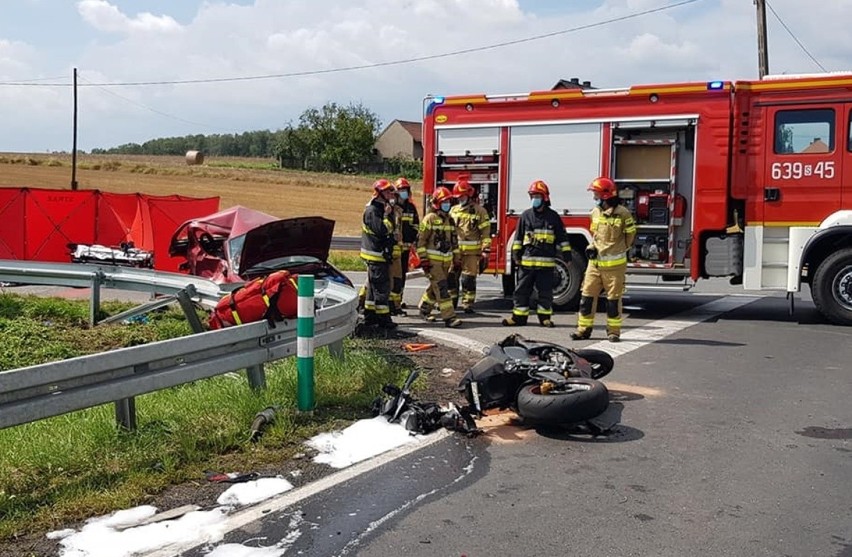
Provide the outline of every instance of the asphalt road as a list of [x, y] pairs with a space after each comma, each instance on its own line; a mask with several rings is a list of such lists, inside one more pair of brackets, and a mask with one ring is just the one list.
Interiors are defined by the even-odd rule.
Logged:
[[[628, 298], [625, 343], [598, 345], [617, 354], [615, 372], [604, 380], [611, 392], [611, 407], [622, 418], [613, 435], [595, 438], [558, 431], [533, 430], [497, 421], [485, 427], [489, 434], [472, 440], [451, 436], [267, 516], [258, 522], [230, 533], [225, 541], [262, 545], [281, 544], [289, 554], [388, 556], [480, 555], [665, 556], [852, 556], [852, 380], [852, 329], [824, 324], [809, 301], [800, 302], [792, 318], [783, 296], [743, 296], [741, 291], [716, 283], [695, 294], [634, 294]], [[497, 322], [511, 307], [483, 280], [481, 312], [467, 320], [454, 342], [474, 346], [497, 341], [509, 332]], [[575, 316], [559, 314], [556, 330], [528, 327], [518, 331], [532, 337], [566, 342]], [[448, 332], [437, 324], [424, 324], [415, 318], [402, 318], [404, 323], [441, 336]], [[407, 303], [417, 300], [417, 280], [407, 290]], [[596, 339], [575, 345], [598, 344]]]
[[[852, 329], [825, 324], [805, 295], [791, 317], [784, 296], [750, 296], [721, 282], [708, 282], [688, 294], [636, 292], [627, 297], [624, 341], [616, 346], [604, 341], [602, 329], [592, 340], [574, 344], [566, 339], [576, 316], [558, 313], [555, 330], [531, 326], [516, 330], [528, 336], [579, 346], [596, 345], [617, 354], [615, 371], [604, 380], [611, 392], [611, 409], [620, 415], [620, 423], [610, 437], [593, 438], [559, 431], [533, 430], [497, 421], [485, 425], [488, 434], [472, 440], [452, 434], [436, 437], [436, 442], [321, 491], [230, 532], [224, 540], [254, 546], [280, 545], [290, 555], [432, 556], [436, 555], [709, 556], [819, 556], [852, 557], [852, 341]], [[403, 325], [471, 349], [495, 342], [512, 331], [498, 324], [512, 306], [500, 298], [497, 281], [481, 279], [479, 313], [465, 317], [464, 328], [451, 331], [413, 317], [400, 318]], [[421, 279], [409, 283], [405, 301], [413, 307], [425, 281]], [[185, 554], [203, 555], [209, 548]], [[364, 277], [352, 274], [357, 285]]]

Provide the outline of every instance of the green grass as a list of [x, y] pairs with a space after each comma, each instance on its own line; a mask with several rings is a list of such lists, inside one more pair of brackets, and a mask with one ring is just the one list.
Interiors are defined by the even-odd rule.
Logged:
[[[68, 522], [139, 504], [170, 485], [201, 478], [205, 469], [251, 469], [261, 463], [277, 462], [302, 449], [301, 441], [318, 432], [340, 427], [350, 420], [368, 417], [370, 404], [388, 381], [399, 384], [408, 371], [406, 362], [384, 356], [370, 341], [346, 340], [344, 360], [333, 359], [325, 348], [316, 351], [316, 411], [311, 415], [296, 413], [297, 373], [293, 357], [266, 365], [267, 390], [252, 391], [244, 373], [234, 373], [136, 397], [138, 431], [126, 433], [116, 428], [113, 405], [105, 405], [15, 427], [0, 429], [0, 539], [62, 526]], [[100, 349], [156, 340], [171, 335], [188, 334], [188, 326], [175, 326], [178, 318], [169, 311], [152, 317], [148, 324], [101, 326], [89, 330], [81, 326], [88, 310], [86, 302], [21, 297], [0, 294], [0, 342], [6, 369], [54, 360]], [[249, 428], [255, 413], [270, 405], [278, 408], [276, 420], [257, 444], [249, 442]], [[127, 304], [104, 305], [115, 314]], [[28, 342], [35, 334], [38, 342]]]
[[280, 166], [275, 162], [241, 162], [229, 161], [212, 161], [204, 164], [207, 166], [215, 168], [228, 168], [252, 170], [282, 170]]
[[354, 251], [332, 250], [329, 254], [329, 262], [340, 270], [343, 271], [366, 271], [366, 266], [363, 260], [361, 259], [358, 251]]

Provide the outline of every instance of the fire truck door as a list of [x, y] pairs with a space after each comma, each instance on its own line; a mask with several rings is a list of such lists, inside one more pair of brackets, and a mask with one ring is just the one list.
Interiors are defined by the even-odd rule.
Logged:
[[765, 141], [766, 153], [762, 188], [764, 215], [763, 221], [766, 226], [818, 226], [821, 221], [841, 207], [842, 177], [843, 162], [850, 155], [846, 149], [849, 104], [814, 104], [769, 106]]
[[842, 182], [841, 204], [843, 209], [852, 210], [852, 103], [844, 104], [846, 114], [842, 124], [846, 131], [840, 133], [844, 138], [843, 152], [842, 154], [843, 162], [843, 166], [841, 174]]

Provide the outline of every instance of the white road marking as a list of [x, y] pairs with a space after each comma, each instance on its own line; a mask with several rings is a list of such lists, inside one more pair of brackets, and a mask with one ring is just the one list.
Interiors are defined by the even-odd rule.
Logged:
[[[695, 307], [686, 311], [648, 323], [638, 328], [629, 330], [622, 334], [620, 343], [612, 343], [608, 341], [602, 341], [581, 348], [592, 348], [606, 351], [615, 358], [673, 335], [687, 328], [753, 302], [762, 297], [755, 296], [729, 295]], [[456, 333], [428, 328], [406, 327], [422, 336], [481, 354], [490, 346]]]
[[761, 298], [756, 296], [727, 296], [696, 307], [678, 314], [648, 323], [638, 328], [625, 331], [621, 336], [621, 342], [613, 343], [606, 341], [598, 342], [583, 348], [592, 348], [606, 351], [615, 358], [633, 351], [673, 335], [696, 324], [700, 323], [753, 302]]
[[410, 327], [406, 326], [405, 328], [414, 332], [421, 336], [445, 343], [456, 347], [480, 354], [484, 354], [489, 346], [480, 342], [455, 333], [427, 328], [415, 327]]
[[[318, 493], [343, 483], [355, 477], [441, 440], [451, 435], [448, 430], [442, 429], [424, 437], [422, 442], [403, 446], [356, 464], [306, 485], [237, 512], [230, 516], [223, 524], [223, 534], [244, 526], [274, 512], [282, 510]], [[760, 297], [735, 295], [721, 298], [667, 318], [661, 319], [629, 331], [622, 335], [622, 342], [617, 344], [606, 341], [595, 343], [585, 348], [602, 349], [617, 357], [677, 333], [689, 327], [756, 301]], [[422, 336], [481, 354], [489, 346], [456, 333], [425, 328], [409, 327]], [[173, 557], [198, 545], [191, 542], [183, 544], [175, 544], [152, 553], [147, 557]], [[631, 389], [635, 386], [624, 386]]]
[[[373, 470], [385, 464], [442, 440], [452, 434], [449, 430], [440, 429], [435, 432], [423, 437], [420, 442], [408, 444], [353, 465], [308, 484], [239, 511], [229, 516], [221, 525], [221, 531], [223, 535], [273, 513], [294, 505], [311, 496], [341, 484], [355, 477]], [[174, 557], [197, 546], [198, 542], [186, 542], [182, 544], [174, 544], [147, 555], [147, 557]]]

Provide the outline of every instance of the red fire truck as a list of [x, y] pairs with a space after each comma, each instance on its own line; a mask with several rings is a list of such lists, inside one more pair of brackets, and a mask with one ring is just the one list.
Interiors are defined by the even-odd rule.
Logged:
[[615, 89], [567, 89], [505, 95], [428, 96], [424, 102], [424, 190], [427, 195], [440, 185], [451, 185], [464, 173], [479, 190], [480, 199], [492, 217], [492, 251], [487, 272], [503, 275], [504, 292], [510, 295], [514, 285], [510, 249], [518, 216], [529, 206], [527, 187], [536, 178], [550, 185], [552, 208], [562, 215], [574, 249], [571, 265], [557, 264], [558, 283], [553, 298], [558, 307], [576, 307], [585, 261], [582, 254], [590, 239], [589, 216], [593, 201], [586, 186], [597, 175], [609, 176], [618, 184], [620, 197], [637, 219], [638, 234], [628, 262], [628, 292], [633, 275], [652, 277], [638, 280], [687, 289], [701, 278], [724, 277], [748, 290], [786, 291], [791, 300], [803, 282], [809, 284], [817, 309], [834, 323], [852, 323], [852, 79], [852, 73], [768, 77], [758, 81], [723, 81], [646, 85]]

